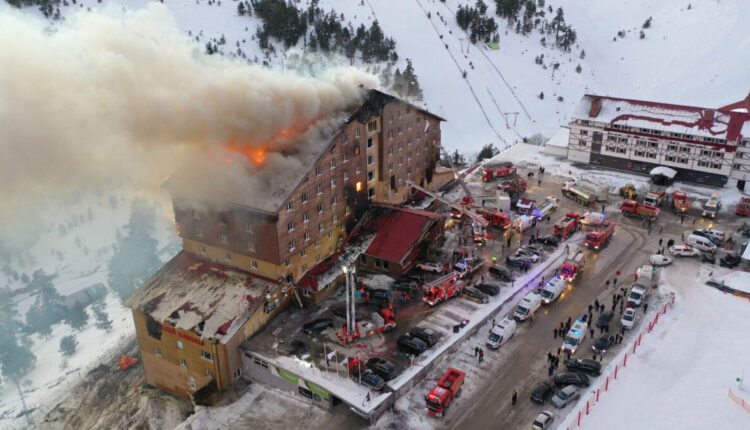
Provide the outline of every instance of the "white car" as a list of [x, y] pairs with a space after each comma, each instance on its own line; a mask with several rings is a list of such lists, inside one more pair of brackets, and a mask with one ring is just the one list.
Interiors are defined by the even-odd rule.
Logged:
[[725, 237], [725, 233], [723, 231], [708, 229], [700, 229], [694, 231], [693, 234], [697, 234], [708, 238], [718, 245], [724, 242]]
[[675, 245], [669, 248], [670, 253], [676, 257], [697, 257], [701, 254], [699, 250], [689, 245], [684, 244], [682, 245]]
[[635, 309], [631, 308], [627, 308], [624, 313], [621, 319], [621, 324], [623, 328], [628, 329], [632, 329], [633, 325], [634, 325], [635, 315]]
[[537, 430], [546, 430], [552, 428], [552, 423], [554, 420], [554, 414], [549, 411], [542, 411], [534, 420], [532, 424], [532, 429]]
[[654, 266], [664, 266], [668, 265], [672, 263], [672, 261], [669, 257], [660, 254], [650, 255], [650, 263]]
[[519, 248], [514, 255], [516, 256], [520, 256], [526, 258], [530, 260], [534, 263], [537, 263], [539, 260], [539, 255], [528, 249], [523, 248]]
[[417, 264], [417, 268], [423, 271], [437, 273], [442, 273], [444, 269], [445, 268], [441, 265], [437, 263], [431, 262], [424, 262], [426, 263], [421, 263]]

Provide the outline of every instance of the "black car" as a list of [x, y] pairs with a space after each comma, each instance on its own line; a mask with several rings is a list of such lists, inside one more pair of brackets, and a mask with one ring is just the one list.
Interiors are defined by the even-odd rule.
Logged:
[[508, 256], [506, 260], [507, 265], [515, 267], [522, 269], [530, 267], [532, 263], [530, 259], [518, 256]]
[[328, 318], [320, 318], [322, 319], [317, 319], [307, 323], [303, 324], [303, 332], [309, 335], [315, 333], [320, 332], [328, 328], [333, 327], [333, 323], [332, 319]]
[[555, 385], [562, 387], [569, 385], [575, 385], [581, 387], [585, 387], [589, 386], [590, 382], [588, 376], [582, 373], [574, 372], [566, 372], [555, 376], [554, 381]]
[[308, 360], [312, 357], [310, 355], [309, 349], [305, 343], [299, 340], [293, 340], [290, 345], [292, 349], [292, 353], [297, 357], [302, 360]]
[[554, 385], [547, 381], [543, 381], [536, 385], [532, 392], [531, 397], [532, 401], [539, 404], [543, 404], [554, 392]]
[[374, 357], [367, 360], [366, 367], [374, 373], [379, 376], [386, 380], [391, 380], [397, 376], [397, 371], [395, 366], [389, 361], [379, 357]]
[[437, 336], [433, 330], [425, 328], [419, 327], [413, 327], [409, 333], [413, 336], [423, 341], [430, 347], [434, 346], [438, 340]]
[[561, 239], [557, 236], [551, 235], [544, 235], [546, 236], [541, 236], [536, 239], [536, 242], [542, 244], [546, 246], [555, 246], [559, 245]]
[[606, 333], [598, 338], [592, 347], [593, 351], [598, 354], [602, 354], [606, 353], [609, 348], [614, 342], [614, 336], [610, 334]]
[[489, 267], [489, 273], [498, 277], [501, 281], [509, 282], [513, 280], [514, 278], [509, 270], [499, 265], [494, 264]]
[[571, 359], [566, 362], [566, 366], [568, 370], [574, 371], [578, 371], [583, 372], [588, 374], [597, 375], [601, 374], [602, 370], [602, 366], [601, 362], [595, 360], [583, 358], [574, 358], [576, 359]]
[[414, 355], [418, 355], [423, 352], [427, 349], [427, 344], [418, 338], [409, 334], [404, 334], [398, 338], [397, 343], [398, 349], [408, 354]]
[[741, 260], [739, 256], [740, 255], [729, 254], [724, 257], [720, 259], [720, 266], [723, 267], [733, 268], [737, 266], [740, 262]]
[[491, 296], [495, 296], [499, 294], [500, 292], [500, 286], [490, 283], [482, 283], [475, 285], [475, 288], [484, 293]]
[[390, 304], [391, 298], [391, 293], [389, 289], [367, 288], [366, 291], [366, 301], [386, 305]]
[[466, 287], [463, 291], [463, 296], [470, 300], [474, 301], [481, 304], [488, 303], [489, 301], [489, 297], [478, 289], [471, 287]]
[[355, 380], [358, 380], [361, 384], [373, 389], [379, 392], [385, 385], [384, 379], [379, 376], [371, 371], [368, 370], [361, 374], [361, 376], [355, 374]]
[[601, 328], [602, 327], [606, 325], [609, 325], [612, 320], [614, 316], [614, 312], [612, 311], [606, 311], [602, 313], [601, 313], [596, 323], [596, 326]]

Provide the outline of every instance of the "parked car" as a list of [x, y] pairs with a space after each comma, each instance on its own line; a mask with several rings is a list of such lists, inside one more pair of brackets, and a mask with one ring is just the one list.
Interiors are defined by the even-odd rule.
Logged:
[[552, 404], [559, 408], [563, 408], [569, 403], [576, 399], [580, 398], [580, 393], [581, 389], [575, 385], [568, 385], [563, 388], [553, 395], [551, 399]]
[[374, 390], [379, 391], [386, 385], [384, 379], [373, 372], [367, 369], [365, 372], [361, 374], [361, 378], [357, 375], [355, 375], [355, 380], [358, 380], [361, 384], [366, 386]]
[[442, 264], [435, 262], [423, 262], [425, 263], [420, 263], [416, 265], [417, 268], [423, 271], [435, 273], [441, 273], [444, 271], [444, 267]]
[[490, 273], [496, 276], [501, 280], [505, 282], [511, 282], [514, 278], [509, 270], [499, 265], [494, 264], [489, 267], [489, 273]]
[[499, 294], [501, 289], [498, 285], [490, 283], [482, 283], [475, 285], [475, 288], [484, 293], [491, 296], [495, 296]]
[[621, 319], [621, 324], [623, 328], [628, 329], [632, 329], [633, 325], [634, 325], [635, 315], [635, 309], [631, 308], [627, 308], [629, 309], [626, 309]]
[[708, 263], [711, 264], [715, 264], [716, 262], [716, 256], [714, 253], [702, 252], [701, 253], [701, 258], [702, 262]]
[[506, 263], [510, 266], [517, 267], [521, 269], [530, 267], [532, 263], [530, 259], [518, 256], [511, 256], [506, 258]]
[[464, 297], [475, 302], [483, 304], [489, 302], [489, 297], [485, 294], [479, 290], [473, 287], [466, 287], [463, 292]]
[[613, 320], [614, 312], [612, 311], [605, 311], [599, 315], [599, 318], [597, 319], [596, 326], [600, 328], [611, 323], [612, 318]]
[[691, 233], [693, 234], [705, 237], [712, 241], [715, 245], [719, 246], [723, 243], [725, 236], [725, 232], [721, 231], [709, 229], [698, 229], [700, 230], [695, 230]]
[[534, 420], [532, 424], [532, 430], [547, 430], [552, 428], [552, 424], [554, 420], [554, 413], [547, 411], [542, 411]]
[[538, 262], [540, 258], [537, 254], [530, 250], [525, 248], [520, 248], [515, 252], [514, 256], [520, 256], [526, 258], [530, 260], [534, 263]]
[[664, 255], [659, 254], [655, 254], [650, 256], [649, 260], [652, 266], [665, 266], [671, 264], [672, 262], [671, 258], [668, 257]]
[[582, 372], [593, 375], [597, 375], [601, 374], [602, 368], [601, 362], [595, 360], [583, 358], [573, 358], [575, 359], [570, 359], [566, 362], [566, 366], [568, 370], [573, 371], [577, 371]]
[[303, 342], [299, 340], [293, 340], [290, 344], [292, 351], [293, 355], [302, 360], [308, 361], [311, 358], [308, 346]]
[[304, 333], [310, 335], [314, 333], [322, 332], [325, 329], [333, 327], [333, 322], [331, 318], [320, 318], [304, 324], [302, 328]]
[[536, 244], [527, 244], [522, 247], [522, 249], [526, 249], [536, 254], [537, 255], [542, 256], [544, 252], [544, 248], [542, 245]]
[[560, 238], [554, 235], [544, 235], [546, 236], [541, 236], [537, 238], [536, 242], [546, 246], [551, 246], [556, 247], [560, 242]]
[[413, 336], [423, 341], [430, 347], [434, 346], [438, 340], [436, 333], [432, 329], [419, 327], [413, 327], [409, 333]]
[[378, 357], [373, 357], [368, 360], [366, 364], [366, 368], [370, 370], [387, 381], [392, 379], [397, 376], [397, 371], [395, 366], [389, 361], [385, 359]]
[[365, 292], [366, 292], [366, 300], [369, 302], [377, 303], [386, 305], [390, 303], [391, 299], [391, 292], [389, 289], [373, 288], [367, 288]]
[[685, 244], [680, 245], [675, 245], [669, 248], [670, 253], [676, 257], [696, 257], [700, 256], [700, 251], [692, 246]]
[[739, 255], [735, 254], [727, 254], [726, 256], [721, 258], [720, 261], [720, 266], [723, 267], [733, 268], [737, 266], [741, 261], [741, 259]]
[[555, 385], [562, 387], [569, 385], [574, 385], [582, 387], [587, 387], [590, 383], [588, 376], [582, 373], [574, 372], [566, 372], [555, 376], [554, 381]]
[[408, 354], [414, 355], [418, 355], [423, 352], [427, 349], [427, 344], [418, 338], [407, 333], [399, 337], [397, 341], [397, 345], [398, 349]]
[[531, 400], [536, 403], [542, 404], [553, 394], [554, 390], [554, 385], [547, 381], [543, 381], [536, 385], [532, 392], [531, 396]]
[[598, 338], [592, 347], [593, 351], [598, 354], [602, 354], [606, 353], [609, 348], [614, 342], [614, 336], [610, 334], [606, 333]]

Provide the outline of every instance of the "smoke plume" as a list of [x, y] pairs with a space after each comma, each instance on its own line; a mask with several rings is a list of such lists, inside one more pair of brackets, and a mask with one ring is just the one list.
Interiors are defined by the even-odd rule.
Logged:
[[[320, 128], [316, 125], [362, 98], [364, 89], [378, 87], [376, 77], [352, 68], [335, 68], [315, 77], [281, 73], [220, 56], [204, 54], [204, 48], [180, 31], [165, 6], [154, 2], [137, 12], [112, 7], [92, 12], [81, 11], [67, 16], [67, 20], [50, 28], [45, 21], [0, 5], [0, 180], [3, 202], [0, 206], [0, 222], [22, 219], [47, 199], [68, 196], [88, 186], [130, 184], [141, 187], [157, 186], [178, 167], [221, 157], [207, 156], [229, 141], [241, 147], [261, 147], [290, 154], [289, 147]], [[269, 170], [289, 165], [288, 155], [268, 154]], [[196, 173], [204, 181], [210, 178], [210, 167], [204, 164]], [[247, 169], [239, 169], [237, 174], [247, 174]]]

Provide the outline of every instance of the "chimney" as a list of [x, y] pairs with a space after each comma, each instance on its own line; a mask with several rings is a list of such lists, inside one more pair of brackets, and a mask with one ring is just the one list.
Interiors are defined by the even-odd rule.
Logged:
[[592, 117], [597, 117], [601, 110], [602, 105], [602, 101], [600, 97], [595, 97], [591, 102], [591, 104], [589, 116]]
[[706, 124], [710, 124], [713, 123], [714, 117], [714, 111], [710, 109], [707, 109], [702, 112], [702, 121], [706, 123]]

